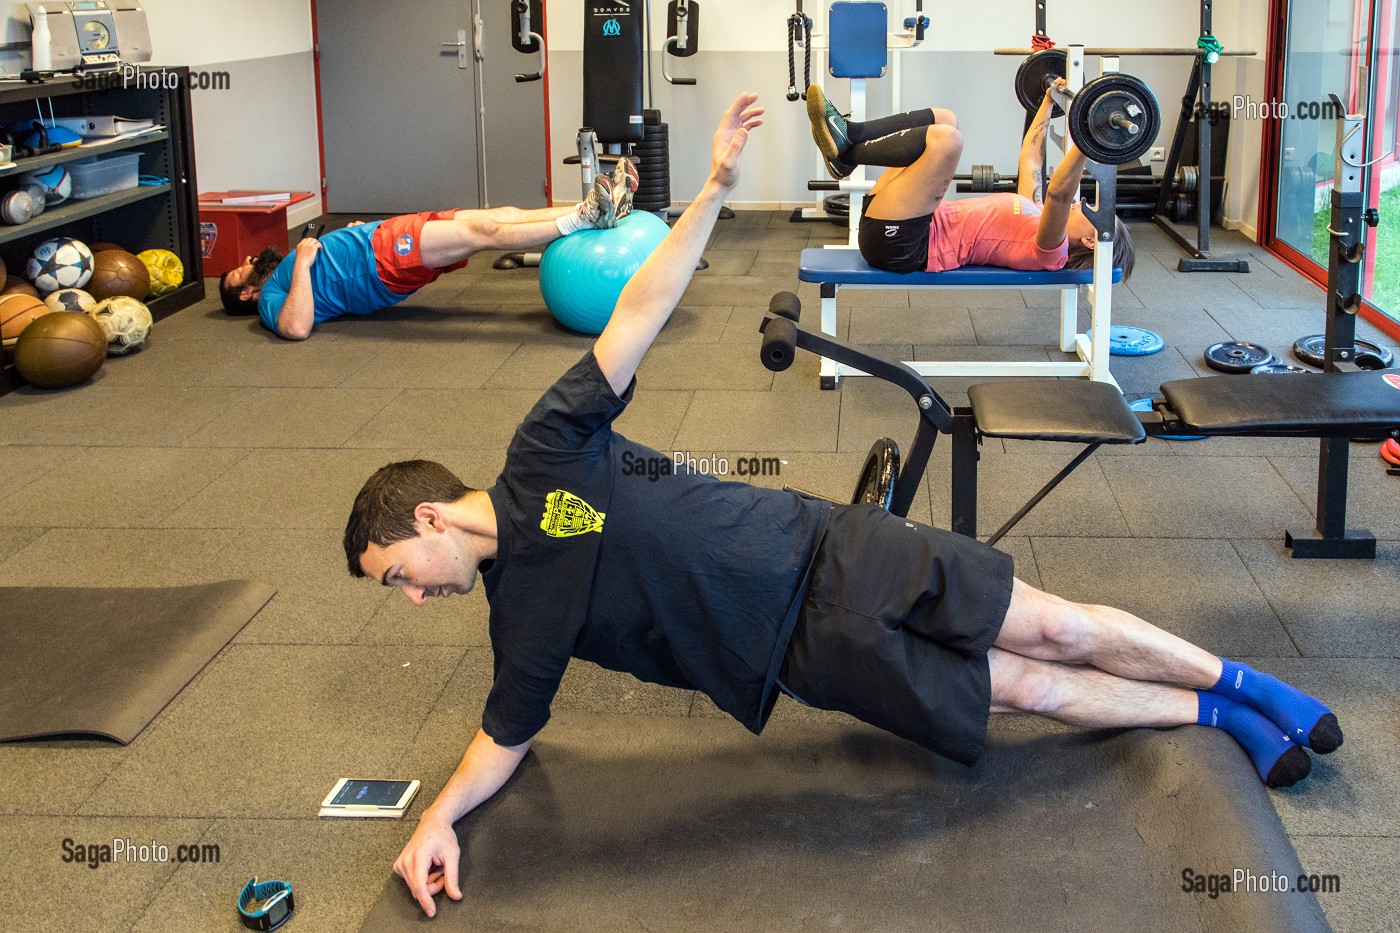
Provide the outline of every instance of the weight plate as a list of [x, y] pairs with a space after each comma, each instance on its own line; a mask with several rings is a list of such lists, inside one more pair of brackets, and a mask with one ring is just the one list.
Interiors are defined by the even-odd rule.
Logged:
[[1250, 373], [1255, 375], [1268, 374], [1307, 374], [1313, 371], [1302, 367], [1287, 363], [1277, 361], [1260, 365], [1251, 369]]
[[863, 467], [852, 497], [852, 504], [873, 504], [887, 511], [891, 506], [899, 471], [900, 455], [898, 444], [889, 438], [882, 438], [874, 444]]
[[1237, 341], [1228, 341], [1211, 345], [1205, 350], [1204, 355], [1207, 365], [1211, 368], [1221, 372], [1235, 374], [1247, 374], [1254, 368], [1274, 361], [1274, 355], [1266, 348], [1252, 343]]
[[1381, 446], [1379, 455], [1391, 465], [1400, 466], [1400, 442], [1393, 438], [1386, 440]]
[[848, 218], [850, 211], [850, 201], [848, 193], [829, 196], [823, 199], [823, 207], [827, 214], [832, 217]]
[[[1325, 333], [1298, 339], [1293, 346], [1293, 354], [1300, 361], [1311, 366], [1322, 367], [1324, 363]], [[1365, 340], [1355, 340], [1353, 360], [1363, 355], [1374, 356], [1380, 364], [1372, 368], [1389, 368], [1393, 363], [1394, 358], [1391, 350]]]
[[[1089, 81], [1075, 96], [1070, 107], [1069, 130], [1074, 142], [1089, 159], [1106, 165], [1118, 165], [1133, 161], [1148, 151], [1160, 131], [1161, 115], [1157, 99], [1146, 83], [1131, 75], [1110, 72]], [[1115, 119], [1130, 121], [1138, 128], [1136, 133], [1114, 123]]]
[[1158, 334], [1142, 328], [1127, 326], [1112, 326], [1110, 330], [1109, 343], [1111, 355], [1130, 356], [1142, 356], [1154, 354], [1162, 350], [1165, 342]]
[[[1151, 412], [1153, 409], [1153, 403], [1154, 399], [1151, 397], [1146, 397], [1130, 403], [1129, 408], [1135, 412]], [[1161, 439], [1175, 441], [1194, 441], [1206, 439], [1206, 436], [1179, 435], [1166, 435], [1159, 438]]]
[[[1044, 99], [1048, 81], [1067, 76], [1067, 51], [1063, 49], [1045, 49], [1033, 53], [1022, 62], [1018, 69], [1015, 81], [1017, 99], [1028, 113], [1036, 113]], [[1052, 109], [1052, 117], [1058, 118], [1064, 113], [1057, 103]]]

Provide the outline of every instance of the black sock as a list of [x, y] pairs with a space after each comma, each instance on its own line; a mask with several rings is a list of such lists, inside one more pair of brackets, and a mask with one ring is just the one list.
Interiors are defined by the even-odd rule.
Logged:
[[846, 124], [848, 138], [853, 145], [880, 138], [902, 130], [932, 125], [936, 122], [932, 109], [927, 109], [905, 112], [859, 123], [848, 120]]
[[906, 129], [854, 145], [842, 155], [843, 160], [852, 164], [891, 167], [905, 167], [913, 164], [926, 150], [926, 135], [924, 126]]

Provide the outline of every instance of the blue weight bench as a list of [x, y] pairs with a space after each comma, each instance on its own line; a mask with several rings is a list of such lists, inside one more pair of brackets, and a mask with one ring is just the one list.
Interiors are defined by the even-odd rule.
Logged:
[[[1059, 349], [1078, 355], [1075, 361], [905, 361], [921, 376], [989, 376], [1086, 377], [1094, 381], [1117, 385], [1109, 370], [1108, 340], [1111, 323], [1111, 284], [1122, 281], [1122, 269], [1110, 269], [1111, 250], [1096, 250], [1095, 270], [1019, 271], [987, 266], [970, 266], [944, 272], [892, 273], [869, 266], [856, 249], [803, 249], [799, 266], [799, 280], [821, 286], [821, 329], [824, 334], [835, 336], [838, 292], [846, 288], [877, 289], [975, 289], [979, 288], [1053, 290], [1061, 292]], [[821, 388], [834, 388], [842, 376], [866, 375], [863, 371], [822, 357]], [[1080, 287], [1086, 287], [1091, 307], [1090, 332], [1077, 333], [1078, 297]]]

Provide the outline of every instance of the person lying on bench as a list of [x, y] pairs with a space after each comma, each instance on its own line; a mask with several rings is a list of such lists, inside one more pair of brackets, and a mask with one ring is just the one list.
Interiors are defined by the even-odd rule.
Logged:
[[460, 900], [458, 843], [452, 824], [502, 788], [550, 717], [550, 707], [572, 656], [655, 683], [702, 692], [751, 731], [762, 731], [781, 690], [813, 706], [846, 712], [959, 762], [974, 763], [984, 751], [989, 713], [1031, 712], [1089, 728], [1171, 727], [1198, 723], [1224, 729], [1244, 746], [1260, 776], [1271, 786], [1293, 785], [1311, 770], [1307, 748], [1329, 753], [1343, 741], [1336, 718], [1325, 705], [1268, 675], [1220, 658], [1116, 608], [1068, 602], [1015, 579], [1009, 555], [969, 538], [906, 520], [872, 505], [837, 505], [793, 492], [722, 481], [682, 469], [640, 476], [634, 465], [662, 455], [616, 434], [611, 425], [634, 397], [636, 369], [688, 286], [726, 196], [739, 180], [741, 153], [764, 111], [745, 93], [730, 106], [715, 133], [710, 174], [700, 193], [624, 290], [597, 344], [546, 392], [516, 431], [494, 487], [472, 490], [441, 464], [420, 460], [388, 464], [368, 479], [355, 500], [343, 539], [349, 572], [400, 589], [413, 603], [472, 591], [480, 571], [489, 604], [494, 673], [480, 729], [393, 866], [430, 917], [439, 891]]
[[[859, 165], [888, 166], [865, 199], [858, 235], [860, 253], [871, 266], [891, 272], [939, 272], [967, 265], [990, 265], [1025, 271], [1092, 268], [1097, 229], [1084, 214], [1079, 192], [1087, 159], [1073, 144], [1047, 185], [1045, 204], [1041, 203], [1045, 137], [1054, 103], [1049, 89], [1026, 134], [1019, 157], [1018, 194], [1001, 193], [951, 201], [944, 201], [962, 153], [963, 140], [953, 111], [930, 107], [860, 123], [843, 118], [815, 84], [807, 90], [807, 107], [814, 138], [833, 177], [845, 178]], [[1128, 280], [1136, 257], [1131, 236], [1124, 222], [1115, 216], [1113, 263]]]
[[610, 227], [629, 212], [638, 181], [637, 172], [628, 159], [620, 159], [612, 177], [599, 175], [587, 198], [576, 206], [525, 210], [509, 207], [480, 210], [446, 210], [398, 216], [382, 221], [351, 225], [321, 238], [304, 238], [289, 256], [269, 247], [222, 276], [219, 290], [227, 314], [259, 314], [262, 324], [285, 339], [300, 340], [309, 337], [315, 324], [347, 314], [364, 315], [398, 304], [445, 273], [464, 267], [472, 254], [488, 249], [518, 250], [542, 247], [559, 237], [582, 229]]

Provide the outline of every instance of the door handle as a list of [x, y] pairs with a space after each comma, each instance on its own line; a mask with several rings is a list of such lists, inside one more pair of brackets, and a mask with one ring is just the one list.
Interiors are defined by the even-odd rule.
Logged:
[[446, 49], [456, 49], [458, 56], [458, 65], [459, 69], [467, 69], [470, 65], [467, 53], [467, 37], [466, 30], [457, 30], [457, 42], [446, 42], [442, 43], [442, 47]]

